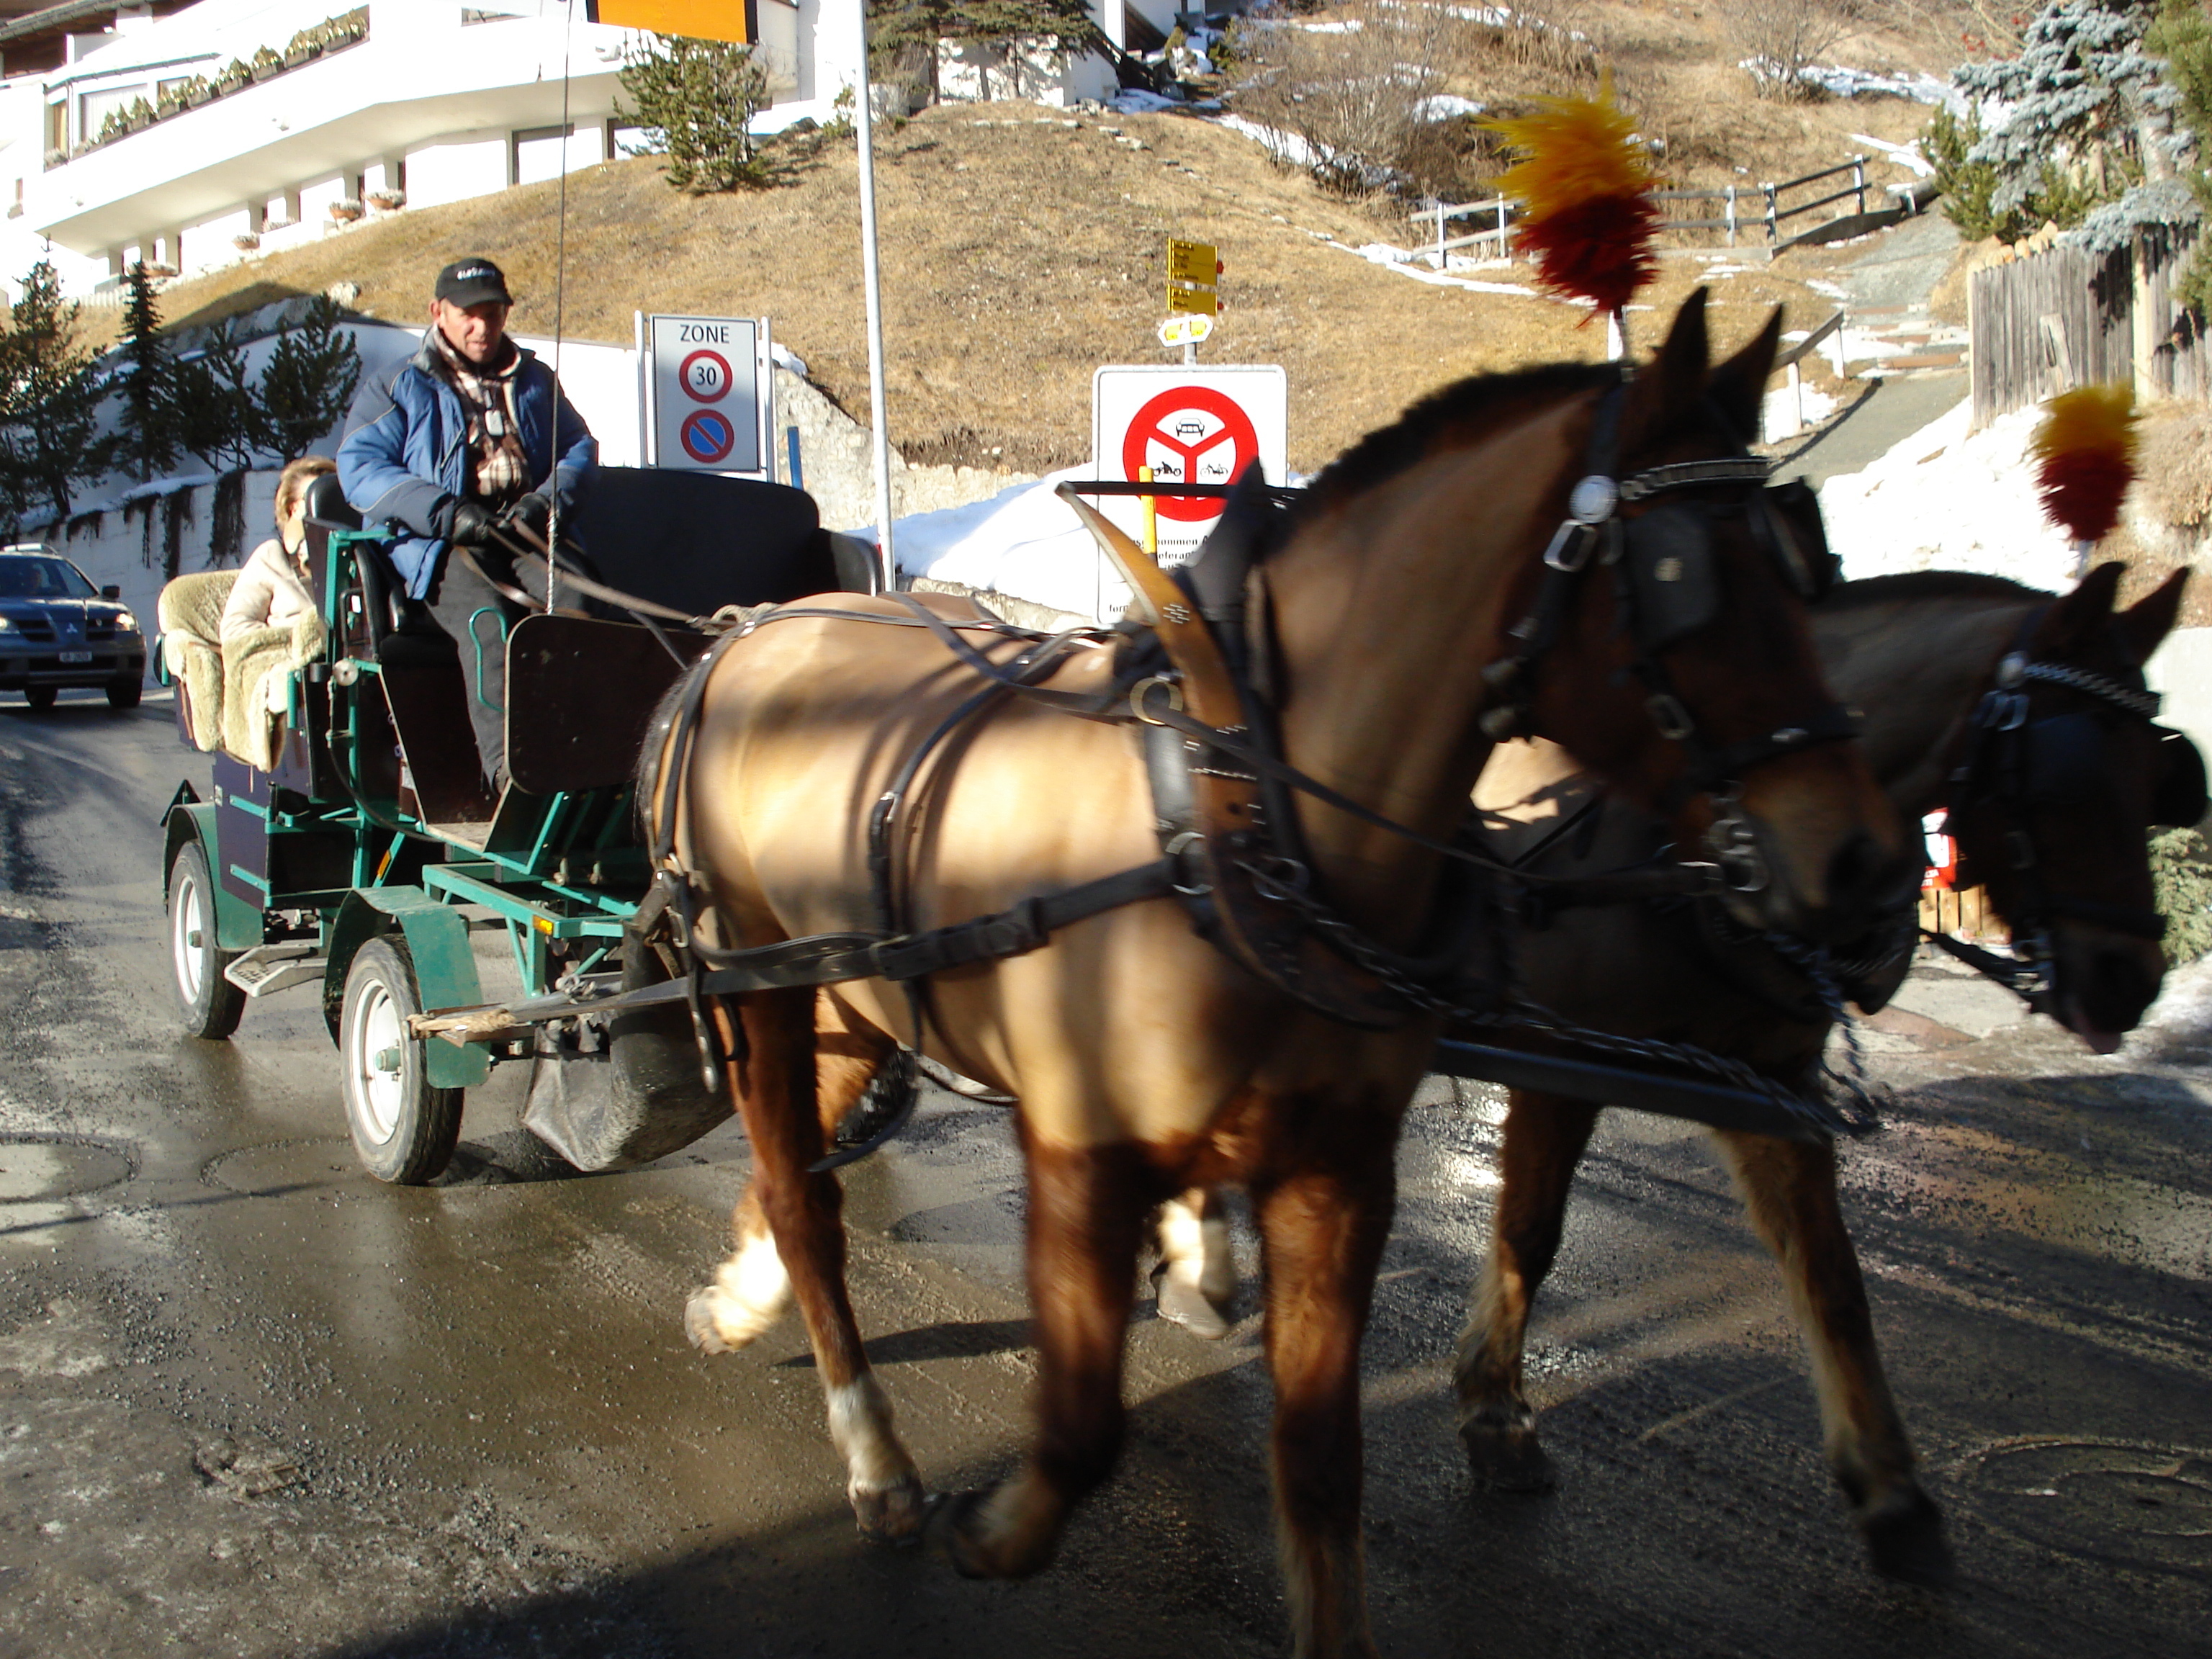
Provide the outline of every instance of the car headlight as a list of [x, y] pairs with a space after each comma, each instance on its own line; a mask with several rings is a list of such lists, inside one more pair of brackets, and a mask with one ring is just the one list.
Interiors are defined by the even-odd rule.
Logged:
[[125, 611], [118, 614], [114, 620], [114, 626], [118, 631], [138, 632], [138, 623], [133, 613]]
[[4, 616], [0, 616], [0, 631], [5, 631], [12, 629], [15, 625], [11, 620]]

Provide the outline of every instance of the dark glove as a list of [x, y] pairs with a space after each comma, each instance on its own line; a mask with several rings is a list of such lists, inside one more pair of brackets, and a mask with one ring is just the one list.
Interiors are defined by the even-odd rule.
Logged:
[[445, 515], [443, 534], [446, 539], [456, 545], [483, 546], [495, 524], [493, 517], [480, 504], [456, 498]]
[[551, 517], [551, 502], [544, 494], [532, 491], [515, 502], [502, 517], [502, 522], [526, 530], [532, 538], [541, 543], [546, 539]]

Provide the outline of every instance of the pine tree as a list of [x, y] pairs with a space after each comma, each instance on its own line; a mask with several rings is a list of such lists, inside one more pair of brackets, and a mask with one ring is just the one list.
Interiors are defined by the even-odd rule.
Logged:
[[2116, 202], [2143, 182], [2172, 178], [2173, 148], [2168, 114], [2174, 100], [2158, 59], [2143, 51], [2143, 35], [2158, 11], [2157, 0], [2053, 0], [2028, 25], [2018, 58], [1960, 67], [1953, 76], [1960, 89], [2008, 106], [2005, 120], [1984, 131], [1965, 160], [1993, 167], [1997, 177], [1989, 201], [1992, 214], [2014, 223], [2042, 216], [2070, 228], [2100, 204]]
[[648, 152], [668, 156], [664, 175], [672, 187], [694, 193], [728, 191], [767, 183], [768, 170], [749, 130], [751, 118], [768, 100], [767, 76], [748, 46], [714, 40], [644, 35], [627, 53], [618, 78], [628, 106], [617, 112], [657, 135], [647, 144]]
[[[2195, 0], [2165, 0], [2159, 15], [2146, 33], [2145, 47], [2165, 60], [2165, 78], [2174, 92], [2176, 121], [2195, 139], [2195, 154], [2180, 167], [2201, 215], [2212, 211], [2212, 176], [2206, 168], [2212, 161], [2212, 19]], [[2179, 298], [2203, 313], [2212, 303], [2212, 247], [2202, 243], [2177, 288]]]
[[117, 463], [143, 483], [169, 469], [179, 453], [174, 412], [171, 403], [174, 365], [169, 345], [161, 332], [161, 319], [153, 282], [143, 262], [134, 262], [125, 276], [126, 292], [119, 380], [125, 406], [123, 426], [117, 441]]
[[340, 329], [343, 312], [336, 301], [325, 295], [313, 297], [301, 321], [280, 337], [256, 387], [257, 441], [262, 448], [286, 463], [302, 456], [338, 422], [349, 406], [363, 370], [354, 335]]
[[71, 485], [108, 470], [110, 446], [95, 440], [97, 406], [102, 394], [95, 379], [94, 355], [76, 339], [77, 305], [64, 299], [58, 276], [52, 264], [41, 259], [22, 279], [21, 297], [10, 307], [7, 332], [0, 340], [0, 518], [15, 526], [25, 514], [47, 506], [61, 519], [70, 512]]
[[176, 357], [172, 365], [170, 397], [178, 446], [217, 473], [252, 467], [260, 444], [263, 426], [245, 361], [244, 344], [232, 324], [219, 325], [208, 345], [195, 354]]

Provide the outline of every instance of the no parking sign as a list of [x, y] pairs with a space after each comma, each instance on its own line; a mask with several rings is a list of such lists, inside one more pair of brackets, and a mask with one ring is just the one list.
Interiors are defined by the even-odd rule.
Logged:
[[662, 469], [707, 471], [764, 478], [771, 477], [769, 337], [767, 319], [641, 315], [637, 321], [642, 380], [645, 464]]
[[[1128, 366], [1100, 368], [1094, 373], [1093, 463], [1098, 478], [1135, 481], [1140, 467], [1151, 466], [1155, 482], [1228, 484], [1256, 461], [1270, 482], [1281, 483], [1287, 471], [1287, 382], [1280, 367]], [[1187, 561], [1221, 514], [1220, 500], [1170, 495], [1158, 498], [1157, 527], [1161, 562], [1172, 565]], [[1096, 503], [1104, 514], [1133, 537], [1141, 532], [1142, 505], [1135, 497], [1105, 497]]]

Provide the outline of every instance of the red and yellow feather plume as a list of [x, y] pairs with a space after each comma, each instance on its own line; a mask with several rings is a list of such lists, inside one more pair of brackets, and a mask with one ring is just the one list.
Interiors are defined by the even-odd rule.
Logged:
[[1485, 124], [1522, 156], [1498, 181], [1501, 194], [1521, 200], [1525, 214], [1516, 233], [1516, 247], [1534, 260], [1541, 286], [1563, 296], [1587, 301], [1603, 313], [1618, 309], [1657, 271], [1653, 242], [1662, 216], [1650, 192], [1659, 181], [1648, 167], [1632, 119], [1613, 103], [1609, 70], [1595, 99], [1565, 98], [1540, 100], [1534, 114]]
[[2125, 492], [2136, 476], [2136, 416], [2132, 387], [2123, 384], [2086, 386], [2051, 398], [2045, 405], [2045, 416], [2031, 439], [2031, 453], [2037, 458], [2037, 486], [2047, 515], [2077, 542], [2098, 541], [2116, 526]]

